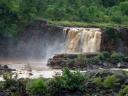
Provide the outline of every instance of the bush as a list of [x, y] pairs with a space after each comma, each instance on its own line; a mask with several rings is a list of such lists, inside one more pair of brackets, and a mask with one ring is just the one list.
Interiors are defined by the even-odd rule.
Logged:
[[62, 76], [58, 77], [58, 76], [54, 78], [49, 81], [48, 85], [49, 89], [48, 87], [49, 90], [47, 91], [49, 91], [51, 96], [55, 96], [56, 94], [60, 94], [64, 92], [65, 91], [71, 92], [75, 92], [79, 91], [80, 92], [84, 92], [85, 88], [85, 83], [88, 78], [88, 76], [85, 76], [83, 75], [79, 72], [71, 72], [67, 69], [64, 69], [63, 72]]
[[4, 81], [5, 79], [4, 85], [4, 89], [12, 89], [13, 88], [14, 90], [14, 87], [16, 91], [17, 87], [17, 83], [18, 79], [17, 80], [17, 75], [13, 77], [14, 74], [12, 73], [7, 73], [9, 72], [3, 74]]
[[41, 96], [47, 93], [47, 86], [45, 82], [42, 78], [38, 78], [40, 79], [35, 79], [30, 81], [29, 83], [28, 81], [27, 88], [29, 91], [31, 95], [31, 92], [33, 96], [34, 95], [38, 96], [36, 95]]
[[101, 77], [97, 77], [93, 79], [93, 83], [97, 84], [96, 85], [96, 86], [101, 87], [102, 85], [102, 78]]
[[122, 23], [123, 19], [123, 15], [121, 11], [119, 6], [113, 6], [109, 11], [110, 13], [108, 14], [111, 14], [111, 20], [116, 23]]
[[26, 89], [26, 81], [23, 79], [17, 79], [17, 74], [7, 73], [6, 72], [3, 76], [3, 77], [5, 81], [3, 83], [3, 91], [5, 91], [5, 93], [9, 93], [14, 94], [10, 96], [24, 96], [28, 95]]
[[119, 3], [119, 0], [101, 0], [101, 4], [105, 7], [111, 7]]
[[112, 52], [111, 59], [113, 63], [123, 62], [124, 58], [124, 55], [123, 54], [114, 52], [113, 54]]
[[106, 77], [106, 78], [103, 82], [103, 86], [106, 88], [111, 88], [111, 89], [116, 87], [119, 83], [119, 79], [114, 75], [113, 75]]
[[122, 16], [117, 16], [114, 14], [111, 19], [112, 21], [120, 24], [122, 23]]
[[128, 96], [128, 85], [127, 85], [119, 92], [119, 96]]
[[98, 57], [101, 61], [105, 61], [109, 59], [110, 57], [110, 53], [106, 51], [105, 51], [101, 53], [100, 53], [97, 55]]
[[78, 72], [71, 72], [67, 69], [66, 68], [63, 72], [63, 73], [62, 77], [64, 81], [65, 81], [67, 86], [66, 85], [66, 89], [73, 91], [77, 90], [78, 91], [82, 91], [80, 92], [84, 91], [85, 85], [85, 81], [87, 80], [87, 76], [82, 75], [81, 73], [77, 71]]
[[120, 5], [121, 11], [122, 11], [124, 15], [128, 15], [128, 1], [124, 1], [126, 2], [121, 2]]
[[85, 60], [85, 64], [95, 64], [99, 63], [99, 58], [95, 57], [91, 57], [93, 58], [86, 58]]
[[60, 96], [60, 95], [64, 89], [65, 87], [66, 89], [66, 83], [62, 78], [57, 76], [58, 77], [52, 78], [54, 79], [49, 80], [48, 85], [48, 92], [50, 93], [47, 93], [51, 96]]

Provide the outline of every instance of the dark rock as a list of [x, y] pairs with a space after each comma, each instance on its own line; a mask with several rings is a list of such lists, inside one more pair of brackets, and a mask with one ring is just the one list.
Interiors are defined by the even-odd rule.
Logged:
[[34, 74], [30, 73], [28, 74], [31, 76]]
[[126, 79], [124, 83], [126, 85], [128, 85], [128, 79]]
[[117, 63], [117, 68], [127, 68], [128, 67], [127, 64], [123, 63], [119, 63], [121, 62]]
[[108, 65], [108, 63], [104, 62], [103, 61], [103, 66], [107, 67]]
[[8, 69], [9, 67], [6, 65], [3, 66], [4, 69]]
[[[109, 52], [113, 51], [122, 52], [120, 53], [128, 54], [128, 37], [127, 39], [128, 35], [128, 28], [115, 28], [117, 29], [113, 29], [109, 31], [107, 29], [101, 30], [103, 31], [101, 45], [101, 51], [111, 51]], [[113, 37], [110, 36], [110, 34], [108, 34], [108, 32], [113, 34]], [[117, 36], [118, 33], [119, 36]], [[113, 32], [110, 32], [111, 31]]]
[[10, 94], [8, 92], [0, 91], [0, 96], [10, 96]]

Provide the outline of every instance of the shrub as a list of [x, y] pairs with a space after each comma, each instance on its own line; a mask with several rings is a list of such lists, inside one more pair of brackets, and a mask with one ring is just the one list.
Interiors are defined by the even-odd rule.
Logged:
[[93, 58], [86, 58], [85, 60], [85, 64], [97, 64], [99, 62], [99, 58], [95, 57], [91, 57]]
[[120, 24], [121, 22], [122, 24], [122, 16], [117, 16], [113, 15], [111, 19], [112, 21]]
[[121, 11], [119, 7], [117, 6], [115, 6], [111, 8], [110, 11], [111, 16], [111, 20], [116, 23], [122, 23], [123, 17], [121, 16], [123, 16]]
[[110, 57], [110, 53], [106, 51], [103, 52], [98, 54], [97, 56], [98, 56], [100, 60], [105, 61], [109, 59]]
[[9, 93], [14, 94], [10, 96], [24, 96], [28, 95], [26, 89], [26, 83], [24, 79], [19, 79], [17, 78], [17, 74], [7, 73], [6, 72], [3, 76], [3, 77], [5, 81], [3, 83], [3, 89], [5, 92], [6, 94], [6, 89]]
[[28, 81], [27, 88], [28, 89], [31, 94], [32, 92], [32, 95], [36, 95], [41, 96], [45, 94], [46, 94], [47, 90], [47, 86], [45, 82], [42, 78], [38, 78], [40, 79], [35, 79], [30, 81], [29, 83]]
[[49, 86], [48, 90], [49, 88], [48, 92], [49, 91], [51, 96], [56, 96], [56, 94], [60, 94], [65, 91], [72, 92], [78, 91], [80, 92], [84, 92], [85, 88], [85, 82], [88, 78], [88, 76], [85, 76], [83, 75], [79, 72], [70, 72], [67, 68], [63, 70], [63, 72], [62, 76], [58, 77], [58, 76], [52, 79], [48, 82], [48, 88]]
[[[48, 85], [48, 92], [50, 93], [48, 93], [50, 96], [59, 96], [60, 93], [61, 95], [61, 93], [64, 89], [65, 87], [66, 89], [66, 83], [63, 79], [63, 78], [56, 76], [58, 77], [52, 78], [54, 79], [49, 80]], [[58, 94], [59, 95], [57, 95], [57, 94]]]
[[128, 85], [127, 85], [119, 92], [119, 96], [128, 96]]
[[128, 15], [128, 1], [124, 1], [126, 2], [121, 2], [120, 5], [121, 10], [123, 14]]
[[102, 78], [101, 77], [97, 77], [93, 79], [93, 83], [97, 84], [96, 85], [96, 86], [101, 87], [102, 85]]
[[75, 90], [79, 91], [78, 90], [82, 92], [85, 88], [85, 82], [88, 78], [88, 76], [84, 76], [84, 75], [77, 71], [78, 72], [71, 72], [67, 69], [66, 68], [63, 72], [63, 73], [62, 77], [65, 82], [66, 82], [66, 87], [65, 85], [66, 89], [73, 91]]
[[17, 86], [17, 80], [18, 82], [17, 75], [13, 77], [14, 74], [12, 73], [7, 73], [9, 72], [3, 74], [4, 81], [5, 79], [4, 85], [4, 89], [12, 89], [12, 88], [16, 90]]
[[102, 3], [104, 7], [111, 7], [117, 4], [118, 4], [118, 0], [106, 0], [108, 1], [104, 0], [101, 0], [101, 5]]
[[114, 52], [113, 54], [112, 52], [111, 58], [112, 62], [116, 63], [121, 62], [123, 61], [124, 57], [124, 55], [123, 54]]
[[119, 79], [114, 75], [113, 75], [106, 77], [106, 78], [103, 82], [103, 86], [107, 88], [114, 88], [118, 85]]

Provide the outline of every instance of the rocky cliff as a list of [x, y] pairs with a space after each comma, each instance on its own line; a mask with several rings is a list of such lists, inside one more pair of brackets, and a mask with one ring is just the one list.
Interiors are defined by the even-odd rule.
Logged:
[[[66, 40], [65, 34], [63, 30], [64, 28], [60, 26], [49, 25], [47, 22], [43, 21], [36, 21], [26, 27], [24, 31], [20, 32], [19, 33], [17, 38], [15, 40], [14, 38], [12, 39], [4, 37], [1, 34], [0, 37], [0, 56], [2, 57], [15, 58], [19, 58], [40, 59], [45, 59], [52, 55], [57, 53], [58, 52], [64, 52], [65, 42], [65, 38]], [[119, 51], [128, 54], [128, 28], [120, 28], [116, 29], [110, 28], [102, 29], [101, 27], [102, 32], [101, 47], [101, 51]]]

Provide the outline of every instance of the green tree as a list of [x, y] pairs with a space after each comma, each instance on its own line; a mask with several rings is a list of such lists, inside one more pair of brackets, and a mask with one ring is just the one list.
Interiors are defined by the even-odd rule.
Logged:
[[124, 1], [126, 2], [121, 2], [120, 5], [121, 10], [124, 15], [128, 15], [128, 1]]
[[37, 79], [35, 79], [30, 81], [29, 83], [28, 81], [27, 88], [30, 92], [30, 95], [32, 92], [32, 95], [36, 96], [34, 95], [38, 96], [42, 96], [46, 94], [47, 92], [47, 86], [45, 81], [41, 78]]
[[101, 4], [105, 7], [111, 7], [118, 4], [119, 2], [119, 0], [101, 0]]

